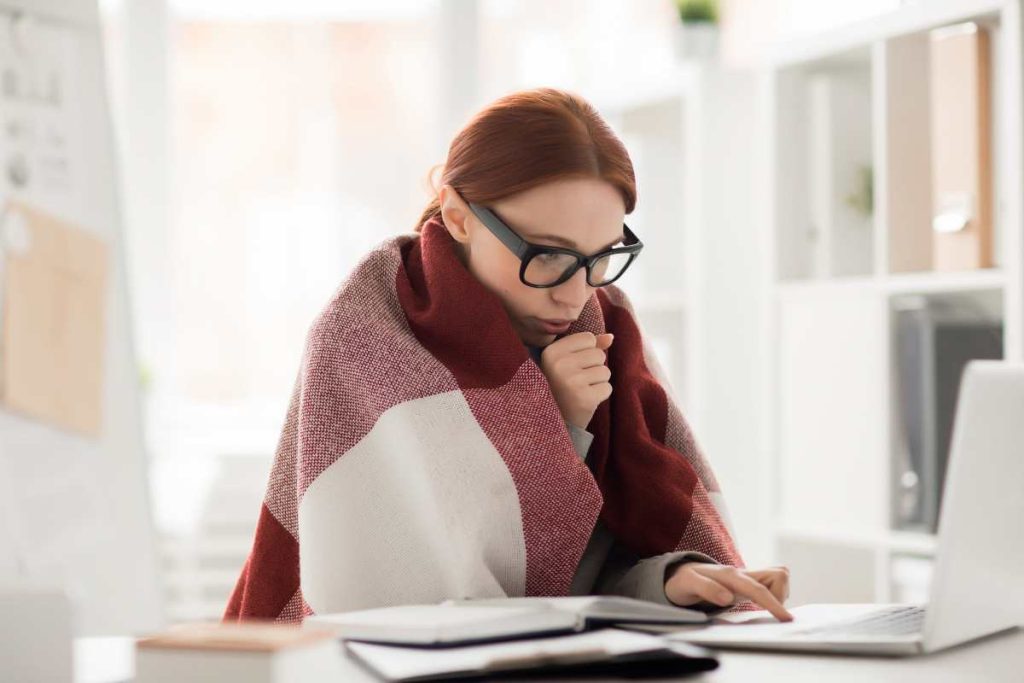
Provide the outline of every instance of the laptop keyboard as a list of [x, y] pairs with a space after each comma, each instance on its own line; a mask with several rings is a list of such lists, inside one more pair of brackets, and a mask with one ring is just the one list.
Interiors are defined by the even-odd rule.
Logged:
[[919, 634], [922, 630], [924, 621], [925, 608], [921, 606], [900, 606], [867, 615], [847, 621], [824, 625], [799, 632], [800, 636], [899, 636]]

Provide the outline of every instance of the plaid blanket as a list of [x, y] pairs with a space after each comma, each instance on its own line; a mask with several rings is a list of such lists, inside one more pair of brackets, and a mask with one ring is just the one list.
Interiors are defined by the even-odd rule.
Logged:
[[599, 516], [612, 534], [642, 558], [674, 550], [700, 550], [724, 564], [744, 566], [733, 542], [716, 481], [675, 401], [625, 294], [613, 284], [596, 291], [568, 332], [615, 333], [607, 357], [614, 392], [598, 408], [587, 428], [595, 435], [586, 462], [578, 457], [544, 374], [515, 333], [502, 303], [458, 261], [455, 243], [438, 217], [425, 222], [421, 234], [405, 233], [378, 244], [360, 262], [312, 324], [274, 460], [251, 551], [224, 612], [224, 620], [263, 619], [300, 623], [306, 615], [400, 604], [439, 602], [445, 598], [565, 595]]

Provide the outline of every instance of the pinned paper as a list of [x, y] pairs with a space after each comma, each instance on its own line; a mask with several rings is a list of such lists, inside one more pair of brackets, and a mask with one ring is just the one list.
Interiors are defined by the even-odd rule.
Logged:
[[99, 437], [102, 424], [104, 353], [106, 346], [106, 298], [108, 267], [107, 246], [101, 239], [52, 215], [20, 202], [9, 202], [0, 221], [0, 238], [3, 282], [2, 331], [0, 338], [0, 403], [3, 407], [69, 430]]

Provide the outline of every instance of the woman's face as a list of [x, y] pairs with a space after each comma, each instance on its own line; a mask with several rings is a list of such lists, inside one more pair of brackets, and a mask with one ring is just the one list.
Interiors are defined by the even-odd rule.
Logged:
[[[439, 192], [442, 216], [449, 232], [461, 246], [463, 263], [474, 276], [501, 300], [514, 328], [523, 342], [534, 346], [547, 346], [561, 333], [546, 329], [541, 321], [570, 322], [576, 319], [595, 289], [586, 282], [586, 268], [581, 268], [566, 282], [551, 288], [532, 288], [519, 281], [520, 260], [482, 224], [451, 185], [444, 185]], [[623, 230], [625, 207], [621, 196], [611, 184], [597, 178], [575, 178], [553, 181], [489, 204], [505, 223], [523, 239], [536, 244], [569, 247], [589, 256], [607, 249], [624, 239]]]

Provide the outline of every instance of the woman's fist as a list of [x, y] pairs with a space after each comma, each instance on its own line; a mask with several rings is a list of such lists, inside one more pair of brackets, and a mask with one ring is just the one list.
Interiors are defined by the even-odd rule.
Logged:
[[544, 348], [541, 355], [541, 368], [546, 376], [561, 413], [566, 422], [585, 429], [599, 405], [610, 396], [612, 389], [610, 382], [611, 373], [605, 362], [607, 349], [612, 343], [613, 335], [609, 333], [595, 335], [590, 332], [579, 332], [559, 339]]

